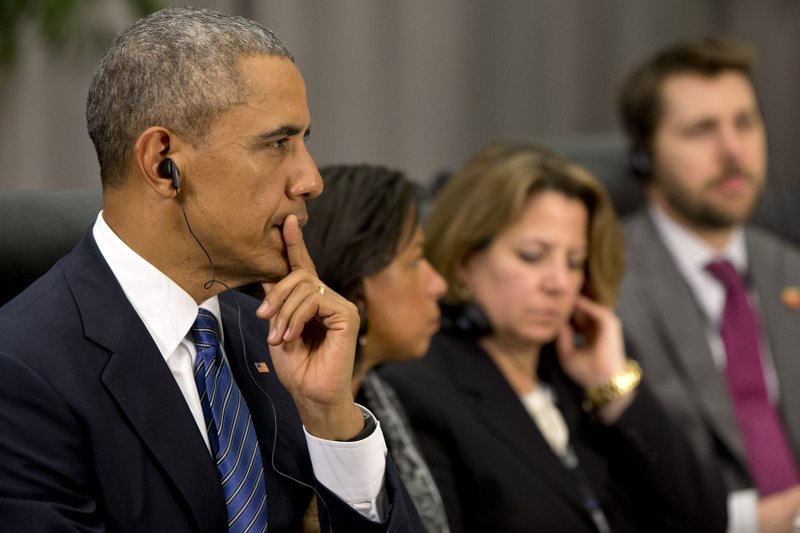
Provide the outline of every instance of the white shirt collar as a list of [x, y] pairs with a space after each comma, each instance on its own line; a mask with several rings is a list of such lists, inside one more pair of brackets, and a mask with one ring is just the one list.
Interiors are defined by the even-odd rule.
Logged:
[[218, 297], [214, 296], [198, 306], [189, 294], [163, 273], [135, 252], [118, 237], [105, 221], [101, 210], [93, 228], [93, 235], [100, 251], [120, 284], [126, 296], [143, 322], [165, 360], [173, 354], [182, 340], [187, 336], [197, 316], [199, 307], [203, 307], [213, 313], [219, 322], [221, 331], [220, 310]]
[[712, 327], [718, 328], [724, 308], [726, 293], [721, 283], [710, 273], [705, 268], [711, 260], [728, 259], [740, 273], [745, 273], [747, 269], [747, 258], [743, 231], [740, 226], [735, 229], [727, 246], [721, 252], [717, 252], [687, 229], [673, 220], [658, 206], [650, 204], [649, 213], [664, 244], [691, 290], [697, 303], [709, 320]]
[[706, 265], [713, 260], [726, 259], [730, 261], [740, 273], [745, 273], [748, 267], [744, 235], [744, 231], [740, 225], [735, 228], [727, 245], [721, 252], [717, 252], [689, 230], [672, 219], [658, 205], [650, 203], [649, 212], [664, 243], [682, 271], [689, 270], [693, 272], [705, 271]]

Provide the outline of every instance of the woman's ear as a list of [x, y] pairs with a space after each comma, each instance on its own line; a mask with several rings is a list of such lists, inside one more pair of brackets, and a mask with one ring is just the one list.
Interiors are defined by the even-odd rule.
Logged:
[[356, 348], [356, 357], [357, 361], [363, 356], [363, 352], [366, 348], [368, 344], [368, 326], [366, 302], [362, 297], [355, 298], [355, 302], [359, 315], [360, 321], [357, 340], [358, 344]]
[[455, 291], [462, 300], [467, 301], [471, 301], [473, 293], [470, 272], [468, 261], [458, 267], [455, 274], [456, 286], [454, 287]]
[[360, 320], [359, 331], [359, 341], [366, 336], [368, 330], [367, 317], [366, 287], [363, 279], [362, 281], [361, 286], [358, 294], [352, 296], [352, 300], [356, 305], [359, 315]]

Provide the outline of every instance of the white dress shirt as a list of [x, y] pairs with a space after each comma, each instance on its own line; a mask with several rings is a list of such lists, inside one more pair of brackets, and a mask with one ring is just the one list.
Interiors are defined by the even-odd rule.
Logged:
[[[743, 229], [739, 227], [735, 229], [727, 246], [720, 252], [715, 251], [695, 235], [674, 221], [658, 206], [650, 204], [649, 213], [666, 247], [689, 286], [697, 302], [708, 319], [707, 336], [715, 366], [723, 373], [726, 365], [726, 355], [719, 329], [725, 305], [726, 292], [721, 283], [704, 268], [713, 260], [729, 260], [740, 273], [747, 271], [748, 262]], [[758, 531], [757, 510], [758, 498], [757, 489], [732, 491], [728, 497], [729, 533], [753, 533]], [[779, 396], [778, 381], [767, 338], [762, 335], [760, 352], [767, 390], [772, 404], [777, 404]], [[748, 295], [752, 305], [757, 309], [758, 295], [751, 288]]]
[[[221, 340], [223, 335], [218, 297], [214, 296], [199, 306], [187, 292], [125, 244], [105, 222], [101, 211], [93, 228], [93, 235], [100, 250], [128, 299], [150, 334], [176, 381], [196, 422], [200, 434], [210, 451], [203, 412], [194, 378], [194, 364], [197, 350], [190, 332], [200, 306], [208, 310], [218, 319]], [[377, 499], [383, 485], [387, 450], [379, 422], [375, 431], [365, 439], [354, 442], [342, 442], [319, 439], [304, 430], [314, 473], [318, 480], [363, 515], [373, 520], [380, 520]], [[359, 407], [372, 416], [365, 408]]]

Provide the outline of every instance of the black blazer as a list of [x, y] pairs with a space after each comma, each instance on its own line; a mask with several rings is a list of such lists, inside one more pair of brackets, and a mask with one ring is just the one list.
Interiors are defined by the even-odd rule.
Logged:
[[[216, 468], [181, 393], [164, 360], [89, 234], [42, 278], [0, 310], [0, 524], [3, 531], [53, 531], [226, 532], [226, 508]], [[254, 318], [257, 301], [241, 294], [227, 293], [219, 296], [231, 369], [250, 410], [263, 454], [270, 532], [298, 531], [314, 487], [320, 492], [319, 514], [324, 532], [331, 523], [333, 531], [421, 531], [421, 525], [391, 462], [387, 462], [386, 491], [392, 505], [388, 523], [374, 525], [315, 480], [298, 413], [291, 398], [272, 372], [264, 374], [251, 370], [257, 360], [272, 366], [266, 343], [267, 323]], [[241, 313], [242, 335], [238, 334]]]
[[[545, 441], [528, 412], [495, 365], [476, 342], [441, 333], [434, 337], [429, 353], [420, 360], [385, 367], [381, 374], [396, 390], [406, 408], [424, 454], [442, 494], [452, 532], [584, 532], [597, 531], [582, 502], [577, 483]], [[699, 465], [686, 442], [643, 384], [633, 402], [616, 424], [606, 428], [581, 410], [582, 391], [559, 369], [552, 347], [544, 349], [540, 365], [540, 377], [553, 388], [570, 433], [570, 439], [581, 466], [614, 531], [659, 531], [704, 532], [725, 531], [727, 519], [725, 495], [719, 475]]]

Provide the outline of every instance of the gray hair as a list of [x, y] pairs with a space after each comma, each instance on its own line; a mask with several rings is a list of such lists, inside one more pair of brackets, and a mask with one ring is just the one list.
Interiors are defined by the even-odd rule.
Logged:
[[120, 185], [127, 170], [135, 141], [140, 133], [151, 126], [162, 126], [184, 137], [196, 146], [203, 142], [213, 120], [233, 106], [243, 104], [247, 98], [246, 89], [236, 63], [243, 57], [265, 55], [293, 58], [286, 46], [271, 30], [252, 20], [203, 8], [181, 7], [164, 9], [141, 19], [114, 40], [96, 68], [88, 92], [86, 115], [88, 131], [96, 149], [104, 188]]

